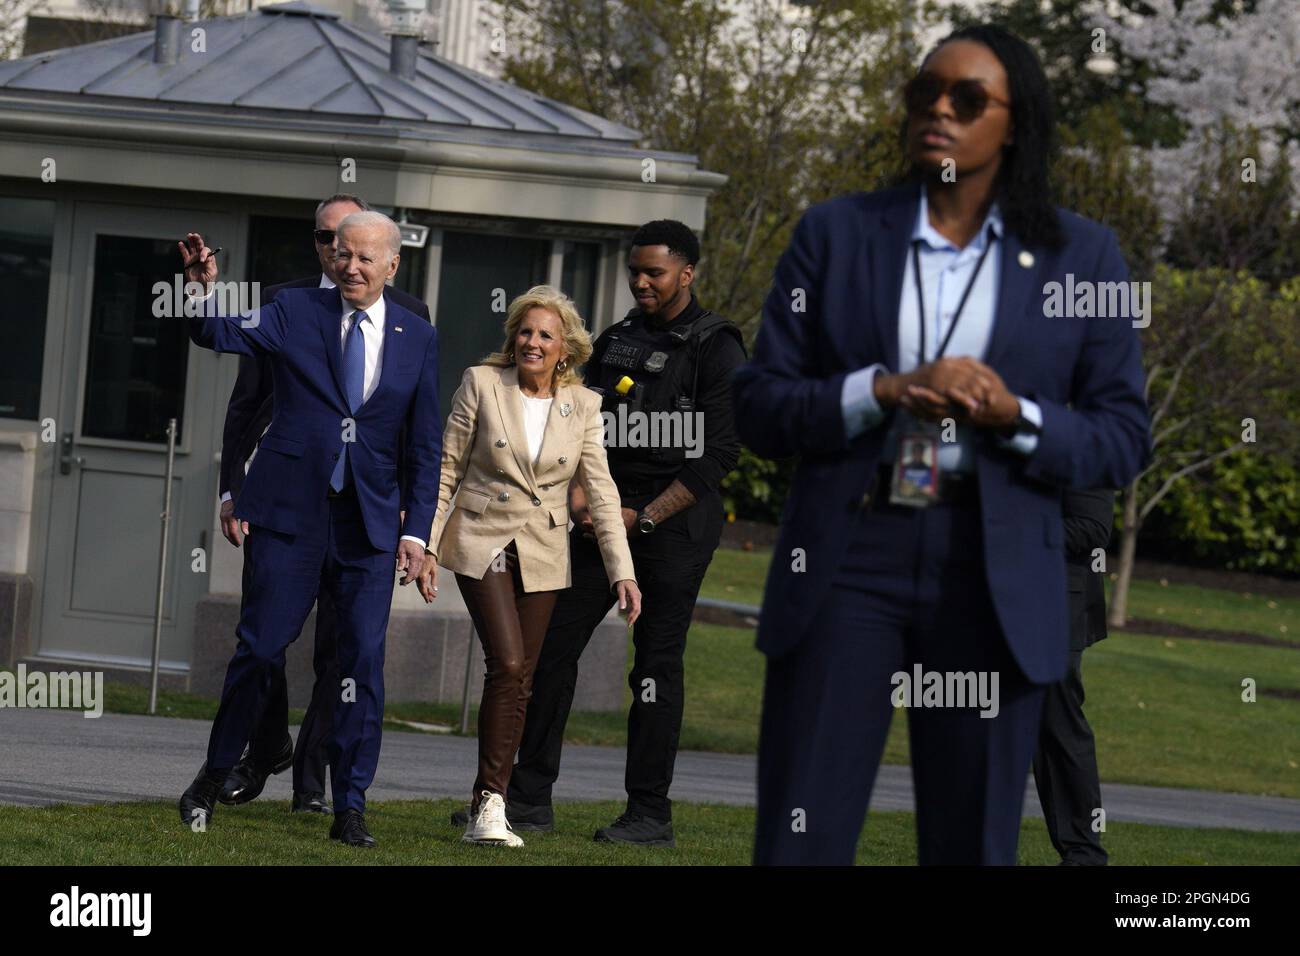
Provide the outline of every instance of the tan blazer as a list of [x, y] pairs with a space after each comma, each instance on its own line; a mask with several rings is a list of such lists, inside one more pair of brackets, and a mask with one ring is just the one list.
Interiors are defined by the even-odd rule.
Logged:
[[598, 394], [583, 386], [562, 386], [555, 390], [536, 466], [530, 462], [517, 369], [481, 365], [468, 368], [455, 395], [444, 435], [439, 498], [428, 546], [443, 567], [480, 580], [498, 553], [515, 540], [524, 591], [555, 590], [570, 587], [568, 486], [576, 478], [585, 489], [600, 550], [610, 582], [636, 580], [618, 493], [608, 468]]

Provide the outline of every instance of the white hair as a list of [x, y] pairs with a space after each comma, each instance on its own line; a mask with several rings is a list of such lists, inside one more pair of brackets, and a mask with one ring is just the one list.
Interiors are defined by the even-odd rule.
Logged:
[[390, 256], [399, 256], [401, 245], [401, 235], [399, 227], [387, 216], [374, 210], [354, 212], [348, 215], [339, 223], [337, 230], [340, 236], [345, 229], [356, 227], [362, 228], [379, 226], [384, 229]]

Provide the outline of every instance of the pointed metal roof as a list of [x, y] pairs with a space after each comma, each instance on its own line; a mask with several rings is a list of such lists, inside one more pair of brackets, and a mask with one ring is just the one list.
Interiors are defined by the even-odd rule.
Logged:
[[[591, 140], [627, 147], [641, 138], [638, 131], [529, 92], [420, 49], [414, 79], [405, 79], [389, 71], [389, 39], [341, 20], [336, 12], [296, 2], [264, 7], [245, 15], [182, 23], [180, 52], [174, 64], [154, 63], [154, 31], [0, 62], [0, 96], [47, 94], [66, 103], [70, 97], [79, 102], [178, 108], [193, 114], [215, 113], [229, 120], [232, 111], [246, 118], [257, 113], [341, 122], [477, 132], [488, 135], [508, 133]], [[191, 52], [191, 31], [198, 26], [206, 31], [206, 52]]]

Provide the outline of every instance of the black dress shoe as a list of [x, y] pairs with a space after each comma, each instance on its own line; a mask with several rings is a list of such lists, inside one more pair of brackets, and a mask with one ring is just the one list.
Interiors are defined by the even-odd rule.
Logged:
[[597, 830], [594, 836], [594, 841], [657, 847], [675, 847], [675, 840], [671, 821], [655, 820], [633, 810], [623, 813], [612, 825]]
[[250, 750], [232, 770], [220, 794], [220, 802], [230, 805], [247, 803], [259, 796], [263, 790], [268, 776], [282, 772], [292, 766], [293, 756], [293, 740], [287, 736], [280, 751], [268, 759], [255, 757]]
[[339, 840], [346, 845], [365, 848], [374, 848], [376, 844], [375, 840], [367, 830], [362, 812], [354, 809], [349, 809], [336, 813], [329, 835], [331, 839]]
[[294, 791], [290, 811], [296, 813], [300, 812], [326, 814], [332, 813], [332, 808], [325, 800], [323, 794], [312, 792], [302, 792]]
[[205, 763], [194, 780], [182, 795], [178, 804], [182, 823], [196, 832], [203, 832], [212, 818], [217, 800], [227, 776], [225, 772], [209, 772]]
[[[506, 817], [511, 829], [517, 831], [554, 832], [554, 814], [552, 806], [532, 806], [506, 803]], [[455, 826], [464, 827], [468, 825], [468, 809], [453, 811], [450, 822]]]

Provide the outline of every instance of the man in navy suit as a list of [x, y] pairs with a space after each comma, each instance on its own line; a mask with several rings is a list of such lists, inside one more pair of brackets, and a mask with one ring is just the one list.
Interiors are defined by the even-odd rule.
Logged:
[[[249, 316], [222, 315], [210, 296], [190, 321], [191, 340], [214, 351], [271, 355], [276, 411], [240, 493], [239, 514], [247, 523], [245, 593], [237, 633], [238, 645], [228, 669], [204, 767], [178, 803], [183, 822], [195, 829], [207, 828], [221, 787], [261, 717], [274, 670], [283, 667], [286, 646], [296, 638], [323, 584], [336, 608], [340, 686], [329, 749], [335, 817], [330, 836], [352, 846], [375, 846], [364, 820], [365, 794], [377, 766], [383, 710], [384, 637], [392, 598], [393, 554], [404, 585], [418, 577], [437, 501], [441, 448], [441, 422], [437, 406], [437, 346], [433, 328], [382, 294], [399, 263], [400, 232], [387, 216], [359, 211], [341, 222], [333, 273], [338, 289], [289, 289]], [[188, 281], [211, 285], [218, 277], [215, 261], [199, 235], [191, 233], [181, 246]], [[404, 432], [407, 497], [403, 519], [397, 470], [398, 440]]]
[[[1067, 620], [1061, 489], [1124, 486], [1149, 456], [1149, 426], [1134, 315], [1049, 318], [1043, 301], [1051, 282], [1125, 282], [1128, 274], [1111, 230], [1049, 205], [1047, 145], [1052, 128], [1049, 87], [1034, 54], [1023, 42], [997, 27], [976, 27], [954, 33], [931, 53], [905, 91], [910, 180], [901, 188], [843, 197], [809, 208], [780, 260], [751, 363], [734, 375], [736, 421], [743, 440], [760, 456], [800, 456], [765, 591], [757, 645], [768, 656], [758, 767], [757, 863], [852, 863], [894, 707], [906, 704], [917, 805], [918, 857], [921, 863], [1014, 864], [1023, 796], [1046, 686], [1061, 679], [1066, 668]], [[908, 442], [926, 445], [938, 479], [922, 485], [902, 480]]]
[[[221, 802], [233, 805], [249, 802], [261, 794], [269, 775], [293, 766], [291, 812], [331, 812], [325, 797], [326, 748], [339, 684], [335, 648], [335, 613], [327, 591], [322, 590], [317, 599], [313, 655], [315, 682], [295, 745], [288, 730], [288, 687], [284, 669], [276, 668], [263, 715], [249, 743], [248, 751], [231, 772], [220, 795]], [[240, 355], [238, 375], [231, 394], [224, 425], [219, 489], [222, 533], [237, 548], [242, 545], [244, 521], [236, 515], [236, 502], [244, 480], [245, 465], [271, 422], [274, 410], [272, 359], [269, 354]], [[312, 235], [321, 273], [261, 289], [260, 305], [266, 306], [285, 289], [336, 288], [332, 275], [339, 223], [350, 213], [371, 209], [363, 199], [350, 194], [335, 194], [318, 203]], [[431, 322], [425, 303], [393, 286], [384, 287], [385, 301], [393, 302]], [[400, 442], [398, 462], [399, 481], [404, 475]]]

